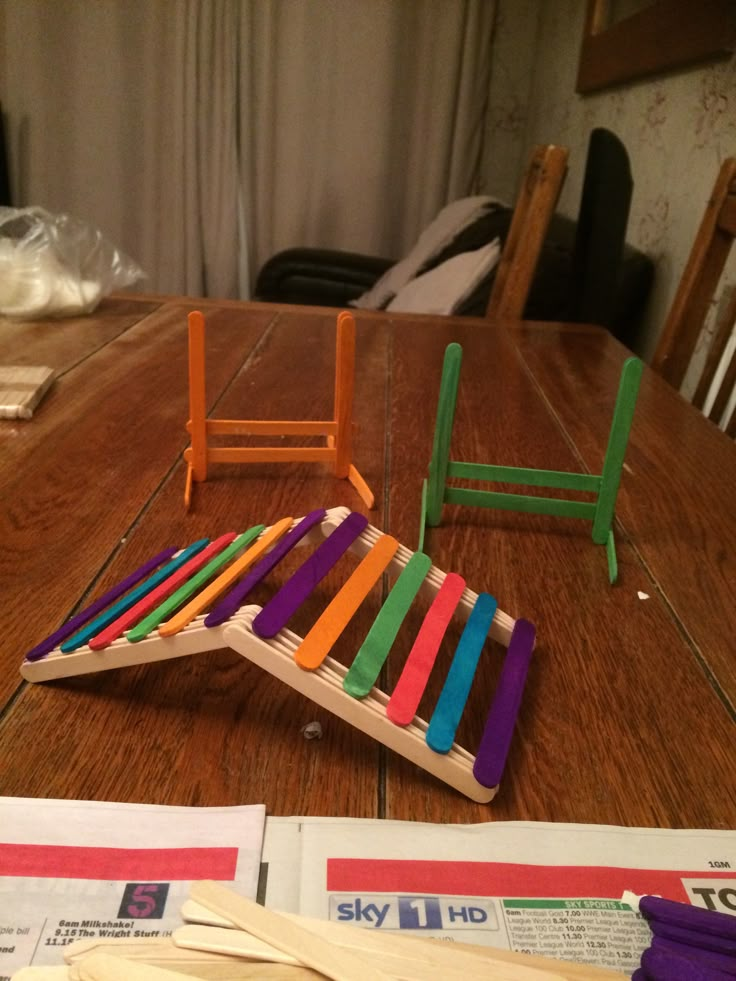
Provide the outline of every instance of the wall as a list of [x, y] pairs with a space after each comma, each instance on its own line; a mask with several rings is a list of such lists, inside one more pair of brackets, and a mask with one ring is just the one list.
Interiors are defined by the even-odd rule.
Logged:
[[507, 202], [512, 202], [516, 195], [520, 176], [526, 164], [529, 152], [527, 134], [540, 16], [540, 0], [498, 0], [494, 30], [489, 100], [486, 111], [486, 122], [478, 191], [496, 196]]
[[6, 72], [7, 74], [6, 25], [6, 18], [4, 6], [0, 2], [0, 95], [2, 95], [7, 83]]
[[[627, 240], [653, 257], [657, 264], [655, 285], [637, 348], [646, 357], [651, 355], [693, 241], [720, 163], [726, 157], [736, 154], [736, 58], [686, 69], [666, 76], [646, 79], [583, 97], [574, 92], [586, 0], [536, 0], [538, 23], [534, 25], [534, 5], [525, 0], [526, 34], [517, 35], [517, 50], [527, 51], [524, 57], [506, 59], [506, 70], [515, 77], [506, 86], [515, 91], [517, 105], [510, 99], [509, 112], [515, 121], [515, 138], [521, 130], [526, 148], [537, 142], [558, 142], [570, 147], [570, 168], [559, 206], [563, 213], [574, 216], [578, 210], [588, 135], [593, 127], [604, 126], [614, 131], [628, 147], [635, 184]], [[486, 159], [490, 183], [508, 184], [507, 169], [494, 161], [493, 145], [502, 147], [508, 136], [491, 114], [486, 142]], [[502, 29], [506, 18], [517, 20], [517, 0], [502, 0], [498, 26]], [[531, 87], [528, 76], [528, 51], [533, 42], [534, 52]], [[736, 260], [729, 264], [726, 279], [736, 279]], [[525, 106], [523, 95], [528, 90], [530, 95]]]

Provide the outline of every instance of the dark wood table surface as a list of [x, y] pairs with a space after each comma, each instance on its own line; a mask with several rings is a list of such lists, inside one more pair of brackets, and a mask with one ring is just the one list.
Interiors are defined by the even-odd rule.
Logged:
[[[161, 549], [328, 505], [365, 510], [351, 486], [316, 464], [215, 466], [207, 483], [196, 485], [191, 513], [183, 509], [185, 428], [188, 411], [186, 314], [197, 307], [207, 314], [207, 412], [220, 418], [325, 418], [332, 414], [335, 310], [156, 297], [114, 296], [88, 318], [21, 324], [0, 320], [0, 364], [46, 364], [59, 375], [31, 421], [0, 421], [0, 593], [3, 611], [0, 688], [0, 794], [205, 806], [263, 802], [272, 814], [335, 815], [454, 822], [512, 819], [606, 823], [636, 826], [729, 828], [736, 824], [736, 642], [736, 447], [660, 379], [645, 369], [617, 510], [619, 583], [608, 584], [605, 550], [591, 542], [589, 522], [446, 506], [442, 526], [430, 532], [426, 546], [438, 568], [463, 573], [471, 589], [492, 591], [504, 611], [537, 624], [538, 642], [502, 788], [491, 805], [476, 805], [227, 650], [34, 686], [23, 682], [18, 671], [24, 653], [76, 611]], [[370, 521], [416, 548], [421, 486], [429, 461], [444, 348], [452, 340], [465, 348], [452, 457], [511, 465], [600, 473], [621, 365], [628, 352], [603, 330], [575, 325], [489, 325], [478, 319], [358, 314], [355, 463], [377, 495]], [[502, 652], [494, 644], [471, 696], [458, 741], [472, 749], [481, 730]], [[376, 596], [351, 626], [338, 656], [346, 657], [378, 608]], [[301, 729], [313, 719], [323, 723], [323, 739], [306, 741]], [[398, 673], [393, 653], [385, 679], [389, 688]], [[328, 579], [314, 601], [323, 605], [332, 585]], [[396, 658], [406, 655], [409, 642], [400, 636]]]

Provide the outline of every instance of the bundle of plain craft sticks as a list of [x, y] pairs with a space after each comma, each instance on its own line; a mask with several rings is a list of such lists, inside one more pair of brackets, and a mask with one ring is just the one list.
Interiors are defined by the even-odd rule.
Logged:
[[620, 981], [626, 976], [591, 966], [456, 943], [412, 938], [271, 911], [212, 881], [194, 883], [181, 912], [186, 923], [169, 937], [140, 940], [85, 940], [72, 943], [65, 952], [66, 967], [27, 967], [13, 975], [13, 981], [172, 981], [187, 977], [233, 981], [241, 979], [267, 979], [271, 981], [305, 981], [326, 978], [338, 981], [465, 981], [480, 977], [494, 981]]

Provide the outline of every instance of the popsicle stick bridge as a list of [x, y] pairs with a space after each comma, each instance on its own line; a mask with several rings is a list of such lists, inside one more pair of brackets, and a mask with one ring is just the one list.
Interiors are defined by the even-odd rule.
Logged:
[[[182, 550], [172, 547], [162, 551], [27, 653], [20, 670], [25, 679], [38, 682], [180, 657], [229, 647], [312, 700], [474, 800], [487, 803], [495, 795], [505, 765], [535, 641], [534, 626], [500, 611], [493, 596], [473, 593], [459, 574], [440, 572], [425, 554], [411, 551], [369, 524], [366, 517], [345, 508], [319, 509], [298, 520], [287, 517], [267, 528], [259, 524], [240, 534], [228, 533], [212, 541], [202, 539]], [[454, 740], [488, 636], [508, 648], [475, 757]], [[386, 571], [396, 578], [348, 669], [330, 656], [331, 649]], [[432, 600], [390, 697], [375, 686], [401, 626], [420, 591]], [[359, 560], [303, 638], [287, 628], [289, 620], [348, 550]], [[428, 724], [415, 715], [453, 616], [465, 624]], [[245, 604], [250, 594], [295, 546], [312, 545], [306, 559], [263, 607]]]

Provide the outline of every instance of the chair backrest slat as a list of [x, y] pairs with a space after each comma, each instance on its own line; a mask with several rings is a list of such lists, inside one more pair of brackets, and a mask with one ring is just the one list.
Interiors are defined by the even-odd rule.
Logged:
[[[676, 388], [681, 385], [689, 367], [736, 236], [736, 157], [726, 159], [721, 166], [666, 322], [652, 361], [652, 367]], [[693, 400], [695, 405], [701, 409], [706, 401], [732, 332], [736, 318], [736, 290], [726, 299], [725, 314], [715, 327]], [[721, 421], [736, 381], [736, 363], [733, 358], [729, 367], [722, 376], [709, 417], [717, 423]], [[734, 423], [732, 419], [725, 431], [733, 429]]]
[[513, 217], [500, 260], [486, 311], [486, 318], [521, 320], [541, 250], [551, 218], [554, 213], [567, 170], [568, 150], [564, 147], [553, 145], [540, 145], [533, 150], [515, 207]]
[[[697, 408], [703, 409], [717, 370], [722, 359], [732, 331], [736, 322], [736, 286], [730, 287], [725, 310], [716, 327], [708, 351], [705, 364], [692, 401]], [[709, 414], [709, 418], [719, 420], [725, 404], [717, 415], [715, 402]], [[723, 391], [726, 385], [721, 385]]]

